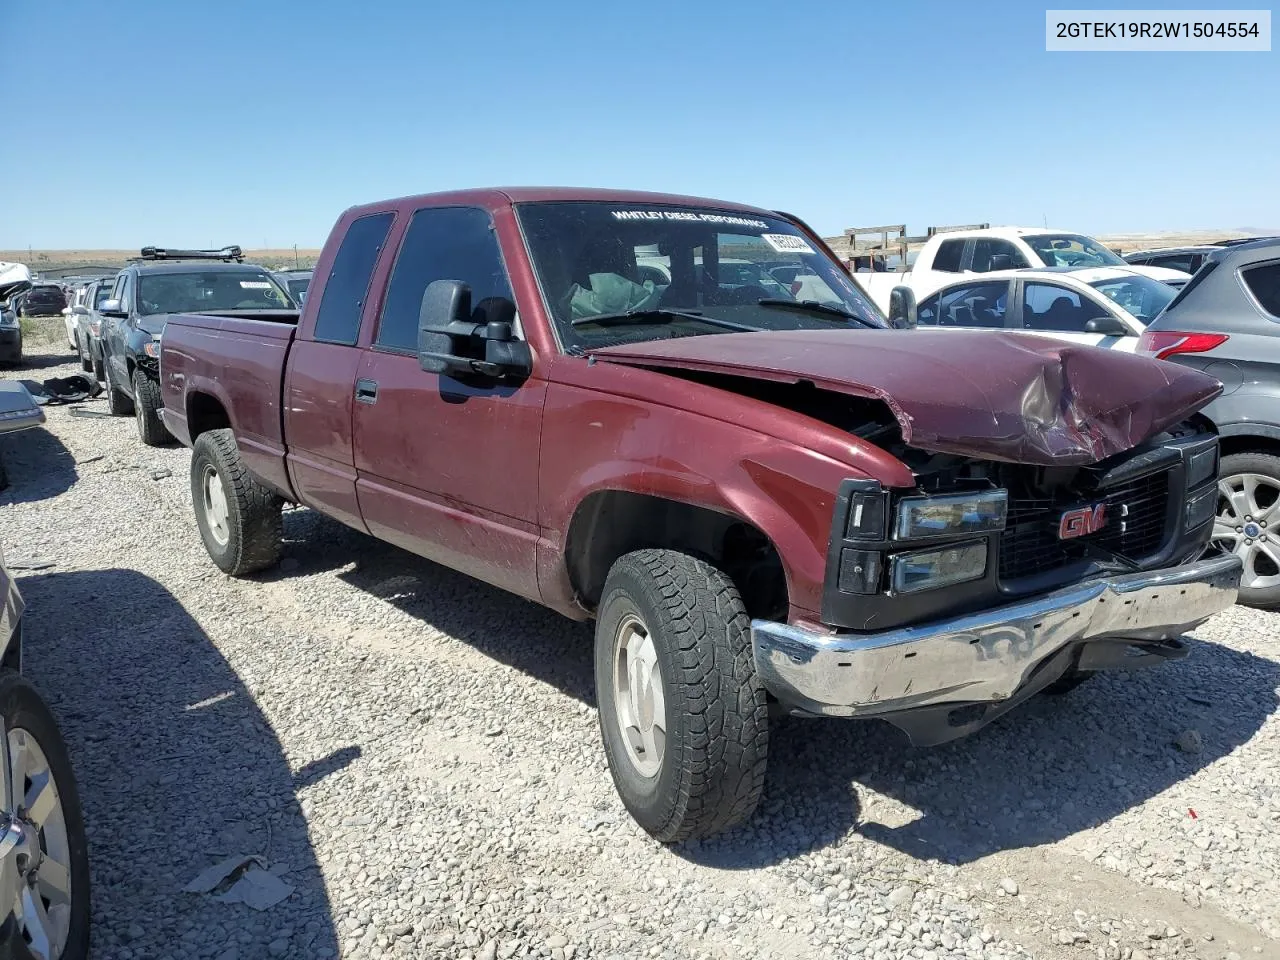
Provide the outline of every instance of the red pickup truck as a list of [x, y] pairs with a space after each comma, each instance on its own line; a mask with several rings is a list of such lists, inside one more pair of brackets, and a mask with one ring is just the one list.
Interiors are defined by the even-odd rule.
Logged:
[[1178, 635], [1234, 602], [1240, 571], [1236, 557], [1202, 557], [1216, 509], [1217, 437], [1194, 415], [1221, 387], [1197, 371], [1123, 354], [1022, 335], [890, 329], [811, 229], [790, 215], [699, 198], [615, 191], [491, 189], [412, 197], [348, 209], [324, 246], [305, 305], [295, 323], [193, 316], [170, 319], [160, 347], [165, 426], [192, 448], [191, 483], [200, 535], [217, 566], [235, 576], [264, 569], [281, 555], [281, 504], [294, 502], [576, 618], [596, 618], [595, 663], [601, 733], [615, 784], [628, 810], [652, 836], [668, 841], [712, 833], [749, 817], [762, 791], [770, 712], [889, 719], [922, 744], [970, 733], [1038, 691], [1066, 689], [1100, 670], [1157, 663], [1186, 654]]

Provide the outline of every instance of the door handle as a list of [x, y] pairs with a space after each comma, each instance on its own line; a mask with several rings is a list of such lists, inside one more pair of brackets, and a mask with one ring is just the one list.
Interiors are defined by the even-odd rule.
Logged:
[[376, 403], [378, 387], [377, 381], [369, 379], [357, 379], [355, 387], [355, 397], [357, 401], [370, 404]]

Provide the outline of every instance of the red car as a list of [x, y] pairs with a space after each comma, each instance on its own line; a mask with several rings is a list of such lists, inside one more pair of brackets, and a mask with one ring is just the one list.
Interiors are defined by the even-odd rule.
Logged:
[[[1200, 561], [1216, 509], [1217, 437], [1193, 416], [1221, 387], [1204, 374], [1132, 356], [1024, 335], [890, 329], [810, 227], [786, 214], [705, 199], [620, 191], [497, 188], [404, 198], [347, 210], [325, 244], [300, 318], [172, 317], [162, 335], [160, 369], [165, 427], [193, 449], [191, 479], [198, 529], [215, 564], [234, 576], [264, 569], [281, 556], [281, 504], [294, 502], [596, 626], [595, 660], [601, 732], [615, 784], [630, 813], [664, 842], [715, 832], [749, 817], [764, 783], [770, 712], [890, 719], [922, 744], [968, 734], [1039, 691], [1068, 688], [1104, 668], [1160, 663], [1188, 652], [1177, 636], [1234, 602], [1241, 568], [1234, 557]], [[795, 266], [806, 275], [805, 298], [742, 280], [740, 262]]]

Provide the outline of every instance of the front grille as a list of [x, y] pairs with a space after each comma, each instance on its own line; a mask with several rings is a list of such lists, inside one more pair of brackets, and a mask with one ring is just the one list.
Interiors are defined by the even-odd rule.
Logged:
[[1011, 497], [1006, 528], [1001, 538], [999, 573], [1002, 582], [1046, 573], [1087, 558], [1087, 543], [1133, 560], [1140, 560], [1157, 552], [1164, 545], [1169, 491], [1169, 472], [1165, 470], [1108, 488], [1089, 499], [1089, 503], [1106, 502], [1107, 522], [1101, 531], [1075, 539], [1063, 540], [1057, 536], [1062, 513], [1080, 503], [1047, 498]]

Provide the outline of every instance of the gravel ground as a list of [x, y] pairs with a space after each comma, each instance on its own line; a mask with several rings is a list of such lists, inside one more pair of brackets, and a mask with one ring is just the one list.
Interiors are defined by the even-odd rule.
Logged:
[[[967, 741], [915, 751], [886, 725], [787, 720], [776, 728], [764, 803], [748, 827], [715, 840], [664, 849], [635, 828], [614, 794], [598, 741], [588, 628], [300, 510], [286, 512], [287, 554], [280, 570], [245, 582], [224, 578], [206, 557], [191, 516], [187, 450], [142, 447], [132, 419], [83, 419], [50, 407], [47, 428], [0, 440], [13, 486], [0, 494], [0, 535], [28, 602], [27, 671], [51, 701], [66, 734], [84, 798], [93, 865], [96, 957], [129, 958], [387, 957], [718, 958], [742, 957], [997, 958], [1280, 958], [1280, 619], [1238, 607], [1196, 631], [1191, 658], [1153, 671], [1100, 677], [1067, 697], [1040, 698]], [[182, 889], [200, 871], [225, 857], [254, 855], [294, 892], [263, 912]], [[41, 378], [75, 371], [58, 348], [29, 340], [32, 366], [2, 375]]]

